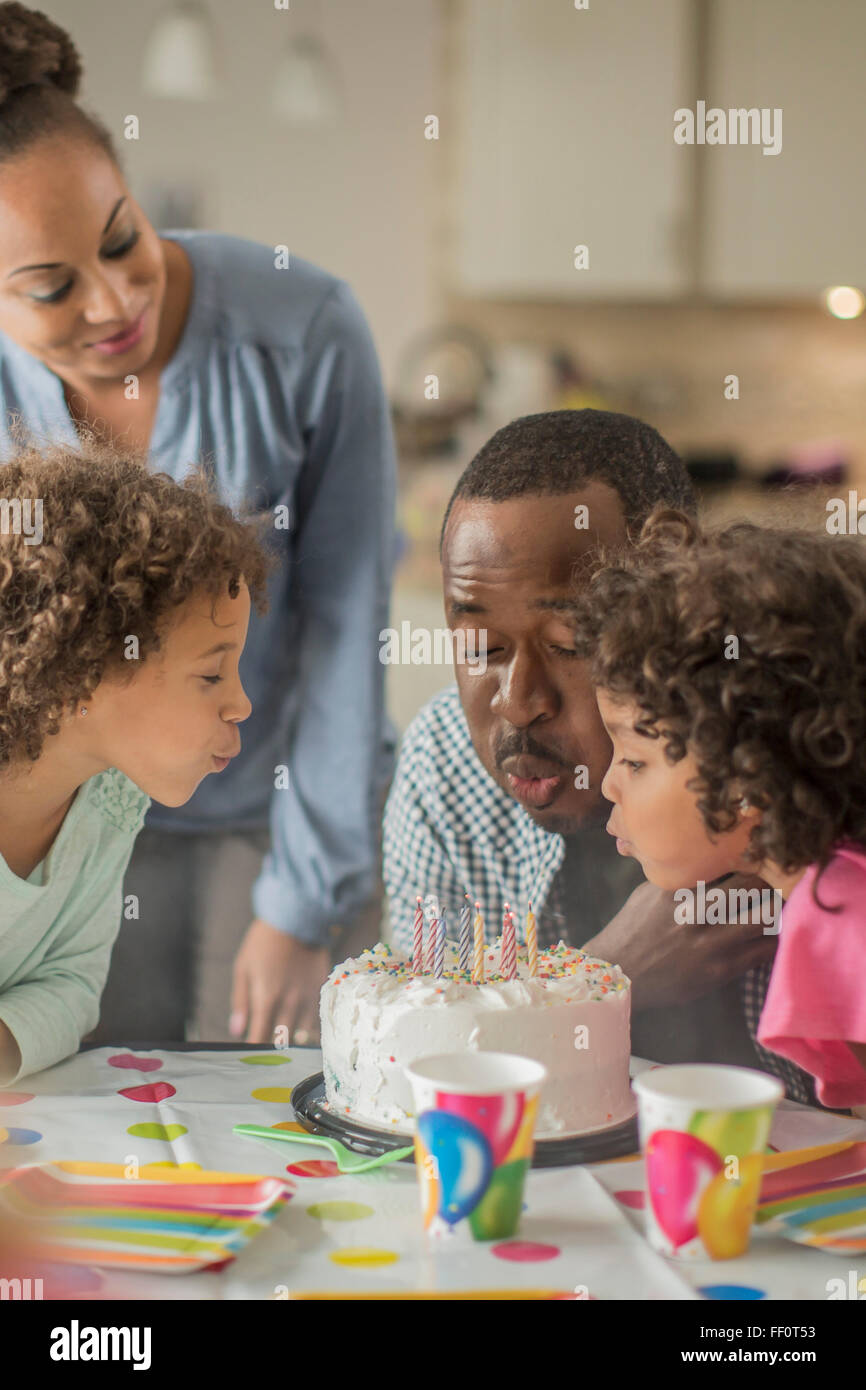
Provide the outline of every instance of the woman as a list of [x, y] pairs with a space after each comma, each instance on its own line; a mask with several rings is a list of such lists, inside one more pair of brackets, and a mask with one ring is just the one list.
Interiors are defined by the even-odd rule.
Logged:
[[176, 811], [154, 806], [138, 841], [126, 880], [124, 917], [103, 1002], [99, 1039], [178, 1040], [189, 1020], [198, 1039], [268, 1041], [277, 1025], [303, 1043], [317, 1031], [318, 990], [330, 967], [331, 931], [355, 918], [375, 890], [379, 799], [388, 772], [378, 634], [386, 621], [392, 550], [394, 470], [389, 418], [374, 348], [362, 313], [348, 285], [305, 261], [283, 262], [274, 249], [230, 236], [203, 232], [156, 233], [126, 185], [111, 136], [98, 120], [74, 103], [82, 68], [70, 36], [39, 12], [6, 2], [0, 13], [0, 451], [12, 452], [15, 416], [36, 441], [75, 442], [81, 424], [147, 451], [153, 467], [180, 478], [200, 455], [212, 464], [223, 500], [271, 511], [281, 563], [269, 589], [269, 616], [251, 622], [241, 673], [253, 707], [240, 757]]

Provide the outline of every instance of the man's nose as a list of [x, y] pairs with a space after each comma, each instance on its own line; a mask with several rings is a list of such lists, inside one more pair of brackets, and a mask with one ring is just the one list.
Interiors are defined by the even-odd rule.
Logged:
[[518, 654], [504, 669], [492, 706], [495, 713], [517, 728], [527, 727], [540, 718], [553, 718], [560, 710], [560, 697], [541, 663], [527, 655]]

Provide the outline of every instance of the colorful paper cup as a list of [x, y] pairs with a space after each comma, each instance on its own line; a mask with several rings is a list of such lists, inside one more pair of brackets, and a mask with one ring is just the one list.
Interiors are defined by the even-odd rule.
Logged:
[[404, 1070], [413, 1088], [415, 1123], [415, 1153], [425, 1231], [435, 1238], [471, 1235], [474, 1240], [502, 1239], [515, 1235], [521, 1216], [525, 1178], [531, 1163], [539, 1093], [548, 1071], [536, 1061], [503, 1052], [441, 1054], [419, 1059]]
[[657, 1068], [639, 1075], [632, 1083], [639, 1102], [639, 1130], [646, 1171], [646, 1234], [653, 1247], [668, 1257], [683, 1259], [726, 1259], [747, 1253], [760, 1188], [763, 1160], [775, 1106], [785, 1093], [781, 1082], [764, 1073], [740, 1067], [696, 1064]]

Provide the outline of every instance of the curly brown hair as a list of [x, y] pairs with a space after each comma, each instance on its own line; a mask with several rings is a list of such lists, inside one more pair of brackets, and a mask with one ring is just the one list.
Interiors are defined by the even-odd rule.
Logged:
[[702, 532], [691, 518], [674, 509], [656, 509], [645, 523], [635, 548], [597, 558], [577, 601], [576, 642], [578, 653], [590, 663], [594, 682], [616, 699], [635, 702], [641, 713], [638, 732], [665, 740], [665, 755], [672, 764], [691, 752], [699, 773], [691, 783], [706, 829], [716, 835], [734, 828], [741, 798], [762, 812], [745, 856], [755, 863], [768, 859], [788, 874], [814, 863], [825, 867], [836, 845], [848, 841], [866, 845], [866, 550], [856, 538], [823, 536], [739, 522], [713, 532]]
[[[137, 664], [124, 661], [124, 639], [134, 633], [140, 661], [156, 650], [181, 605], [194, 594], [235, 596], [243, 579], [259, 613], [267, 609], [267, 578], [275, 562], [264, 546], [264, 522], [238, 518], [216, 498], [205, 469], [192, 469], [182, 483], [150, 470], [143, 456], [103, 443], [90, 431], [84, 431], [80, 447], [25, 445], [0, 470], [0, 767], [38, 758], [46, 737], [58, 731], [62, 717], [90, 695], [105, 674], [134, 676]], [[21, 518], [35, 515], [40, 502], [42, 538], [36, 543], [26, 534]]]

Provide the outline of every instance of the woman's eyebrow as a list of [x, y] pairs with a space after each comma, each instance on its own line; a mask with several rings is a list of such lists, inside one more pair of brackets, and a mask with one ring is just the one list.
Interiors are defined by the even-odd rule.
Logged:
[[[41, 263], [20, 267], [9, 274], [6, 278], [8, 279], [25, 272], [59, 268], [63, 265], [62, 261], [52, 263]], [[101, 236], [104, 236], [109, 229], [120, 207], [126, 199], [126, 194], [116, 202], [102, 231]]]

